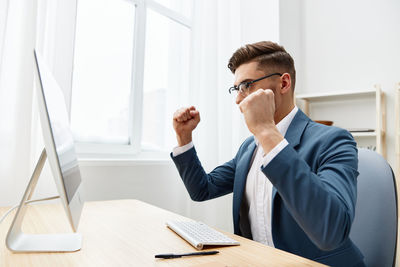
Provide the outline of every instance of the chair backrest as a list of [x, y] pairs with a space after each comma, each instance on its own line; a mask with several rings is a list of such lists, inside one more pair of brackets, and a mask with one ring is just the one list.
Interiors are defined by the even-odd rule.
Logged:
[[365, 256], [364, 262], [368, 266], [378, 266], [382, 267], [389, 266], [394, 266], [395, 261], [397, 237], [397, 194], [395, 177], [390, 166], [384, 158], [376, 152], [365, 149], [359, 149], [358, 153], [359, 161], [358, 169], [359, 173], [357, 186], [358, 192], [355, 216], [350, 234], [350, 238], [358, 247]]

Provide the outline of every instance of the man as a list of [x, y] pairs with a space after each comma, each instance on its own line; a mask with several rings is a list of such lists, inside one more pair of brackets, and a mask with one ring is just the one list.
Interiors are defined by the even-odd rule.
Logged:
[[194, 107], [182, 108], [175, 112], [173, 122], [179, 147], [175, 148], [171, 156], [192, 199], [196, 201], [202, 201], [218, 197], [233, 192], [233, 217], [235, 233], [265, 244], [332, 266], [364, 266], [362, 254], [349, 238], [349, 234], [355, 211], [357, 168], [358, 164], [356, 143], [348, 132], [342, 129], [318, 124], [310, 120], [294, 103], [295, 71], [293, 59], [281, 45], [266, 41], [247, 45], [238, 49], [230, 59], [228, 66], [235, 76], [235, 85], [228, 90], [237, 92], [236, 103], [243, 115], [248, 128], [253, 135], [244, 141], [235, 157], [207, 174], [201, 165], [192, 142], [192, 132], [200, 122], [200, 114]]

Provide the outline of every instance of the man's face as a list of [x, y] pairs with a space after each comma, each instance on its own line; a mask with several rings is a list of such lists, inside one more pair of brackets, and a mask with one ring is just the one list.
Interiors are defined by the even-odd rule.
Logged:
[[[275, 96], [275, 105], [277, 110], [280, 102], [280, 95], [279, 91], [281, 84], [280, 76], [276, 76], [272, 76], [268, 78], [258, 81], [250, 85], [248, 89], [248, 94], [243, 94], [239, 92], [237, 93], [236, 102], [239, 105], [244, 98], [249, 94], [258, 90], [259, 89], [270, 89], [274, 92]], [[252, 81], [273, 73], [272, 71], [268, 72], [257, 69], [258, 65], [258, 62], [250, 62], [241, 65], [236, 69], [235, 74], [235, 81], [234, 85], [238, 86], [241, 82], [250, 82]]]

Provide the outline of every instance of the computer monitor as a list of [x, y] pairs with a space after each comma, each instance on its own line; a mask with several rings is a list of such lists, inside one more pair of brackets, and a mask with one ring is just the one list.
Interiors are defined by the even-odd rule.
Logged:
[[73, 231], [76, 232], [78, 226], [83, 204], [82, 191], [83, 186], [77, 159], [74, 147], [74, 140], [69, 125], [69, 118], [63, 93], [46, 62], [37, 52], [34, 51], [37, 94], [40, 117], [45, 147], [39, 160], [9, 231], [6, 242], [8, 248], [13, 251], [20, 252], [27, 251], [32, 252], [37, 251], [41, 252], [62, 251], [72, 251], [79, 250], [81, 246], [81, 235], [76, 233], [68, 234], [42, 235], [28, 235], [21, 232], [21, 225], [26, 207], [26, 202], [31, 196], [38, 180], [45, 161], [47, 156], [49, 162], [54, 180], [62, 203]]

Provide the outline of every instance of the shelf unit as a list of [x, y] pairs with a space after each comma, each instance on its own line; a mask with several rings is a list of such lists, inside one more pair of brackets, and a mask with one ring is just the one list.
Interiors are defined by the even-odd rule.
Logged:
[[[314, 102], [323, 101], [342, 100], [346, 100], [350, 98], [365, 97], [375, 97], [375, 102], [376, 112], [375, 110], [376, 122], [374, 132], [364, 131], [366, 132], [352, 132], [353, 138], [375, 137], [376, 143], [376, 151], [386, 158], [386, 143], [385, 139], [386, 131], [386, 104], [385, 100], [384, 93], [381, 89], [380, 85], [375, 85], [375, 89], [357, 91], [345, 92], [339, 92], [341, 91], [327, 93], [315, 94], [303, 94], [295, 96], [296, 100], [303, 100], [303, 110], [310, 118], [310, 104]], [[398, 136], [400, 139], [400, 128]], [[399, 158], [400, 156], [400, 148], [398, 148], [399, 152]], [[400, 109], [399, 104], [396, 108]]]

